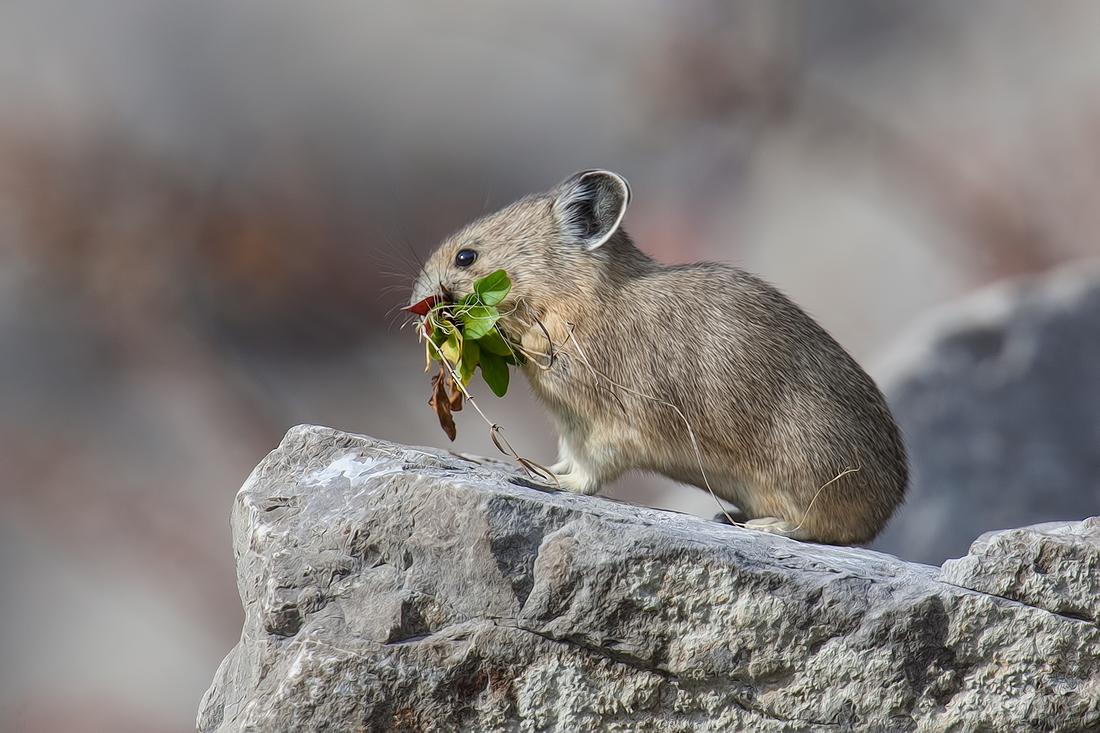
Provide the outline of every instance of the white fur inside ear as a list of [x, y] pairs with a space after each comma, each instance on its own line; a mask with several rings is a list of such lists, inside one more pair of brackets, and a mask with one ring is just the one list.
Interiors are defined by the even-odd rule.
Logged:
[[620, 226], [630, 199], [630, 187], [624, 178], [612, 172], [600, 170], [590, 170], [575, 174], [561, 184], [554, 206], [564, 231], [580, 242], [586, 251], [593, 251], [607, 242]]

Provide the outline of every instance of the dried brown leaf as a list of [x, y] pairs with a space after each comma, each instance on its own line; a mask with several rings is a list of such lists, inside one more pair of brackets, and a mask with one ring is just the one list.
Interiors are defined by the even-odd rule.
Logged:
[[462, 410], [464, 394], [455, 382], [452, 375], [448, 372], [447, 379], [449, 394], [448, 403], [451, 410], [455, 412]]
[[452, 412], [451, 401], [448, 397], [448, 374], [442, 366], [433, 381], [433, 394], [428, 403], [437, 414], [441, 427], [451, 441], [455, 440], [457, 433], [456, 427], [451, 412]]

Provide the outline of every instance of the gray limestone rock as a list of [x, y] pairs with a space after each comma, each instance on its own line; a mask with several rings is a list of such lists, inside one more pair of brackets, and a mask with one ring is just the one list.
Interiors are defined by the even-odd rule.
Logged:
[[1046, 523], [1012, 530], [986, 533], [976, 540], [965, 557], [944, 562], [940, 576], [945, 582], [1018, 601], [1063, 615], [1100, 623], [1100, 517], [1092, 517], [1083, 521]]
[[232, 519], [240, 590], [247, 615], [241, 639], [219, 668], [198, 714], [199, 731], [731, 731], [1084, 731], [1100, 729], [1100, 630], [1095, 624], [1021, 602], [944, 583], [935, 569], [867, 550], [807, 544], [688, 516], [542, 489], [505, 464], [392, 444], [316, 427], [298, 427], [258, 466], [237, 495]]
[[937, 564], [964, 553], [970, 542], [983, 532], [1059, 520], [1078, 520], [1100, 513], [1100, 263], [1075, 263], [1039, 276], [1002, 282], [932, 313], [900, 337], [897, 348], [874, 369], [903, 433], [911, 463], [911, 485], [905, 502], [873, 547], [908, 559]]

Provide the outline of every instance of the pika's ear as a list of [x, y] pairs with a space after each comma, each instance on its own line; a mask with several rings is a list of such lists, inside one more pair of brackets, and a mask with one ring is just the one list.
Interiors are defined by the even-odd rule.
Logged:
[[617, 174], [602, 170], [589, 170], [576, 173], [561, 183], [557, 189], [557, 197], [553, 205], [553, 210], [564, 233], [578, 241], [586, 251], [592, 251], [603, 245], [618, 230], [630, 198], [630, 189], [626, 180]]

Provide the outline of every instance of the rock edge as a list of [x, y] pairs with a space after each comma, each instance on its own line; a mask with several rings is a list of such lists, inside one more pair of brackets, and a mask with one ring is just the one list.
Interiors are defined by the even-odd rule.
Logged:
[[[540, 489], [505, 463], [392, 444], [314, 426], [299, 426], [257, 467], [236, 496], [232, 518], [239, 587], [246, 614], [241, 640], [225, 659], [199, 709], [198, 730], [213, 731], [809, 731], [1085, 731], [1100, 728], [1100, 636], [1094, 607], [1081, 603], [1082, 559], [1097, 548], [1095, 519], [1047, 540], [1020, 533], [1021, 541], [982, 540], [973, 556], [946, 563], [943, 572], [864, 549], [802, 543], [683, 515]], [[1035, 553], [1010, 549], [1050, 541], [1079, 548], [1040, 568]], [[1035, 566], [1032, 581], [1006, 587], [1013, 562]], [[989, 548], [1002, 546], [994, 572]]]

